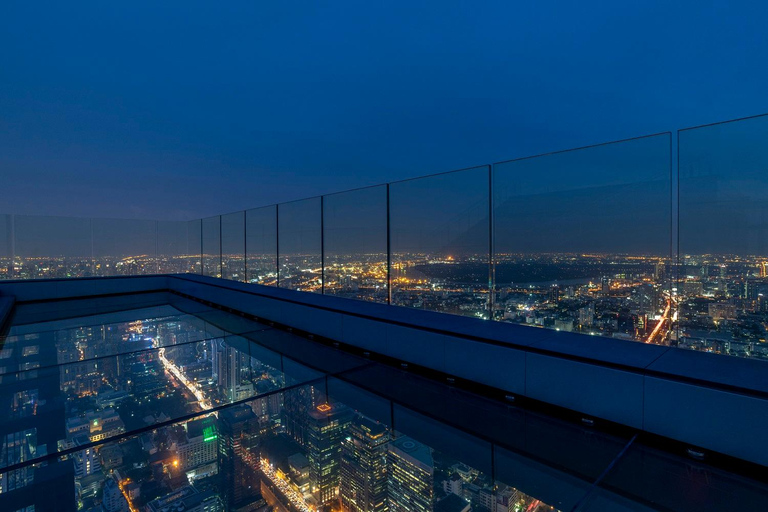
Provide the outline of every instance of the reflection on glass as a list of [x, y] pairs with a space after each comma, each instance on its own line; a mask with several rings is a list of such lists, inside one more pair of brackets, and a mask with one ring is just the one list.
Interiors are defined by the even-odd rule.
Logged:
[[0, 280], [9, 279], [13, 278], [13, 234], [12, 215], [0, 215]]
[[387, 303], [387, 195], [386, 186], [378, 186], [325, 196], [323, 207], [324, 220], [323, 225], [324, 233], [323, 237], [325, 262], [324, 289], [325, 293], [351, 298]]
[[668, 453], [636, 443], [632, 445], [604, 477], [597, 488], [587, 496], [579, 510], [590, 512], [622, 510], [630, 511], [641, 510], [671, 510], [683, 512], [761, 510], [768, 501], [768, 490], [764, 482], [753, 480], [751, 474], [741, 475], [724, 471], [712, 466], [687, 459], [670, 457]]
[[157, 221], [157, 257], [158, 273], [184, 273], [191, 270], [196, 260], [199, 264], [199, 254], [190, 256], [188, 252], [188, 222], [184, 221]]
[[276, 206], [262, 207], [245, 211], [246, 221], [246, 246], [247, 282], [252, 283], [275, 286], [277, 285], [277, 233]]
[[278, 205], [278, 224], [279, 286], [283, 288], [322, 293], [321, 204], [321, 198], [311, 198], [305, 200], [286, 203]]
[[[174, 308], [163, 305], [130, 311], [12, 326], [0, 360], [10, 370], [0, 374], [0, 403], [8, 413], [0, 421], [0, 432], [5, 456], [0, 466], [22, 465], [4, 473], [4, 492], [22, 506], [51, 507], [52, 493], [20, 492], [43, 484], [47, 490], [61, 489], [55, 509], [87, 510], [108, 502], [132, 510], [160, 510], [169, 503], [190, 508], [204, 504], [210, 510], [340, 510], [451, 510], [456, 506], [478, 508], [504, 500], [518, 507], [541, 503], [490, 479], [490, 444], [403, 408], [344, 381], [335, 380], [330, 391], [324, 375], [259, 344], [260, 336], [245, 337], [225, 334], [207, 322], [245, 321], [220, 311], [201, 311], [203, 322], [190, 315], [173, 315]], [[291, 350], [299, 339], [282, 332], [270, 345]], [[319, 365], [323, 357], [312, 357], [312, 342], [304, 341], [303, 355]], [[391, 411], [396, 411], [400, 431], [392, 431]], [[350, 404], [328, 395], [342, 392]], [[257, 324], [242, 329], [255, 331]]]
[[496, 286], [494, 318], [498, 320], [659, 344], [669, 344], [674, 311], [669, 282], [669, 267], [671, 214], [670, 191], [670, 134], [642, 138], [507, 162], [494, 165], [495, 282]]
[[678, 346], [710, 352], [763, 359], [768, 358], [766, 322], [768, 318], [768, 206], [765, 199], [768, 195], [768, 151], [764, 143], [768, 130], [768, 116], [742, 120], [679, 131], [679, 278], [677, 289], [680, 306]]
[[190, 257], [189, 264], [189, 272], [196, 274], [202, 274], [202, 263], [203, 259], [202, 252], [202, 219], [190, 221], [187, 222], [187, 253]]
[[245, 281], [245, 216], [244, 212], [237, 212], [221, 216], [221, 239], [222, 277], [226, 279], [230, 279], [238, 281]]
[[[622, 451], [627, 442], [592, 429], [492, 401], [423, 377], [367, 361], [359, 366], [339, 368], [335, 377], [299, 364], [288, 355], [294, 350], [324, 370], [334, 349], [282, 331], [275, 337], [227, 335], [206, 323], [224, 324], [228, 315], [235, 325], [246, 320], [218, 311], [200, 311], [204, 324], [187, 315], [168, 315], [174, 309], [165, 305], [99, 315], [116, 321], [95, 322], [91, 316], [11, 326], [12, 343], [5, 345], [21, 357], [11, 361], [0, 352], [0, 364], [19, 364], [20, 370], [0, 374], [0, 451], [1, 510], [137, 510], [263, 511], [280, 510], [315, 512], [320, 510], [549, 512], [557, 509], [570, 510], [580, 503], [589, 510], [644, 510], [644, 506], [673, 510], [757, 509], [768, 494], [764, 485], [685, 459], [639, 447]], [[108, 345], [122, 352], [116, 356], [103, 356]], [[45, 368], [37, 364], [50, 359], [56, 364]]]
[[134, 275], [157, 274], [156, 257], [156, 221], [117, 219], [92, 219], [92, 226], [94, 270], [94, 275], [99, 276]]
[[74, 278], [95, 276], [141, 275], [160, 273], [201, 273], [201, 221], [162, 221], [115, 219], [82, 219], [76, 218], [15, 215], [0, 215], [0, 279]]
[[489, 291], [489, 179], [487, 166], [390, 184], [390, 216], [392, 304], [483, 318], [487, 318]]
[[216, 216], [202, 219], [202, 274], [207, 276], [216, 277], [221, 277], [221, 216]]
[[43, 368], [76, 361], [90, 360], [111, 355], [148, 350], [168, 345], [183, 344], [222, 336], [222, 330], [207, 324], [197, 316], [182, 314], [169, 306], [138, 309], [132, 314], [112, 314], [86, 319], [79, 318], [75, 323], [82, 324], [73, 328], [71, 319], [10, 328], [0, 350], [0, 375], [36, 368]]
[[[20, 336], [4, 348], [0, 360], [4, 370], [0, 378], [0, 403], [9, 414], [0, 419], [0, 438], [15, 435], [20, 424], [35, 426], [35, 447], [24, 456], [33, 461], [49, 452], [71, 449], [76, 438], [83, 438], [83, 443], [104, 441], [155, 424], [161, 424], [190, 415], [201, 414], [221, 406], [271, 393], [290, 384], [294, 386], [315, 378], [319, 375], [294, 363], [284, 373], [281, 355], [269, 350], [256, 347], [245, 338], [225, 333], [211, 339], [207, 324], [181, 316], [65, 329]], [[7, 455], [0, 462], [0, 468], [24, 461]]]
[[14, 215], [15, 278], [20, 279], [87, 277], [92, 275], [92, 238], [91, 219]]

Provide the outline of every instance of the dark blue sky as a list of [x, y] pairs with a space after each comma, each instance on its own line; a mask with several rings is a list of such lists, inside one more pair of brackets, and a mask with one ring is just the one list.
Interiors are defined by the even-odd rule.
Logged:
[[4, 213], [186, 219], [560, 149], [662, 131], [768, 111], [768, 48], [765, 3], [657, 2], [493, 2], [372, 3], [368, 2], [187, 2], [118, 6], [108, 2], [38, 3], [7, 1], [0, 6], [0, 210]]

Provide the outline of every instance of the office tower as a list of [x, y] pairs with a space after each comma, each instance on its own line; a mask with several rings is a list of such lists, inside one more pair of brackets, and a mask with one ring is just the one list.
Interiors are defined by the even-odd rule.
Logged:
[[340, 490], [341, 508], [343, 512], [382, 512], [387, 510], [387, 446], [389, 435], [386, 426], [358, 415], [350, 424], [348, 435], [342, 442], [340, 465]]
[[390, 443], [388, 449], [388, 507], [390, 512], [431, 512], [433, 508], [433, 490], [434, 468], [432, 456], [430, 448], [407, 437], [403, 436]]
[[257, 419], [251, 408], [247, 405], [239, 405], [220, 411], [218, 419], [219, 431], [219, 470], [221, 485], [222, 498], [227, 509], [238, 509], [260, 498], [257, 472], [259, 455], [258, 448], [258, 434], [259, 428]]
[[549, 302], [553, 303], [554, 304], [558, 303], [560, 299], [560, 289], [558, 285], [554, 284], [550, 287], [549, 292]]
[[306, 437], [307, 441], [306, 445], [310, 467], [311, 493], [320, 504], [326, 504], [338, 498], [341, 444], [346, 435], [353, 414], [351, 410], [341, 403], [333, 404], [323, 403], [309, 411]]
[[215, 380], [219, 389], [223, 396], [230, 400], [236, 400], [235, 392], [241, 383], [239, 352], [233, 348], [228, 346], [223, 339], [215, 339], [211, 341], [212, 348], [211, 349], [213, 379]]
[[300, 386], [300, 387], [285, 391], [283, 394], [283, 406], [281, 415], [282, 423], [284, 426], [286, 434], [294, 440], [301, 446], [306, 446], [307, 438], [307, 431], [308, 423], [310, 418], [309, 413], [312, 409], [325, 402], [325, 397], [318, 387], [312, 386]]
[[116, 481], [109, 477], [105, 482], [102, 505], [105, 511], [106, 512], [129, 512], [129, 506]]
[[207, 417], [187, 422], [186, 427], [186, 439], [178, 444], [177, 451], [179, 463], [179, 468], [184, 471], [199, 467], [207, 464], [211, 464], [217, 461], [218, 434], [216, 428], [216, 422], [214, 417], [209, 416]]
[[610, 279], [607, 277], [603, 277], [601, 281], [601, 290], [603, 295], [609, 295], [610, 293]]
[[[0, 450], [0, 458], [5, 466], [16, 464], [45, 455], [47, 451], [45, 444], [37, 445], [37, 428], [16, 432], [0, 437], [2, 444]], [[34, 484], [35, 467], [27, 466], [16, 470], [5, 471], [0, 474], [0, 494], [5, 493]]]
[[[94, 447], [88, 447], [73, 454], [75, 473], [76, 478], [82, 478], [94, 474], [102, 469], [98, 455], [95, 451]], [[76, 436], [72, 441], [72, 446], [80, 446], [88, 444], [91, 440], [85, 435]]]
[[595, 307], [594, 303], [589, 303], [588, 305], [583, 307], [579, 309], [579, 325], [583, 328], [589, 327], [593, 326], [594, 322], [595, 312]]

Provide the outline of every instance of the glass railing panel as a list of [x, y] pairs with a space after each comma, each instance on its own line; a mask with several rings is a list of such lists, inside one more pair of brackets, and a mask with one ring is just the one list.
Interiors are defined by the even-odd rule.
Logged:
[[92, 275], [92, 234], [91, 219], [84, 218], [14, 215], [15, 279], [65, 278], [88, 277]]
[[278, 225], [279, 287], [302, 291], [321, 293], [322, 289], [322, 257], [321, 234], [321, 199], [317, 197], [278, 205]]
[[387, 278], [387, 186], [377, 186], [324, 196], [323, 211], [324, 219], [323, 223], [324, 263], [324, 293], [332, 295], [384, 303], [388, 301]]
[[[494, 473], [497, 503], [526, 504], [523, 508], [541, 506], [540, 510], [572, 510], [580, 501], [610, 464], [620, 455], [631, 438], [600, 432], [591, 427], [548, 416], [482, 396], [389, 366], [375, 364], [345, 371], [338, 379], [344, 381], [342, 387], [329, 377], [329, 389], [353, 403], [352, 398], [366, 394], [349, 388], [362, 388], [395, 401], [395, 425], [408, 435], [484, 473], [489, 474], [484, 446], [491, 442], [494, 447]], [[385, 408], [365, 398], [366, 414], [381, 417]], [[464, 487], [473, 481], [463, 479], [455, 484], [471, 502], [473, 486]], [[412, 411], [405, 415], [398, 413], [403, 407]]]
[[202, 237], [201, 241], [202, 253], [202, 274], [208, 276], [217, 277], [221, 277], [221, 216], [215, 216], [202, 219]]
[[245, 282], [245, 213], [241, 211], [221, 216], [221, 240], [222, 262], [222, 278]]
[[202, 219], [187, 221], [187, 253], [189, 256], [189, 272], [196, 274], [202, 274], [202, 263], [203, 259], [202, 252]]
[[[149, 351], [156, 348], [178, 345], [228, 336], [221, 328], [193, 315], [181, 314], [169, 307], [159, 307], [93, 317], [12, 327], [8, 335], [0, 339], [2, 346], [0, 350], [0, 375], [11, 374], [23, 370], [44, 368], [77, 361], [82, 362], [119, 354]], [[248, 331], [266, 330], [267, 326], [255, 324]], [[74, 324], [81, 324], [75, 328], [70, 326]]]
[[495, 282], [496, 286], [494, 318], [501, 321], [669, 345], [674, 312], [669, 282], [671, 239], [670, 134], [647, 137], [494, 164]]
[[[308, 451], [286, 437], [281, 426], [285, 391], [271, 390], [259, 397], [220, 407], [213, 413], [195, 413], [175, 421], [167, 421], [135, 431], [120, 432], [112, 441], [101, 439], [88, 428], [67, 432], [58, 440], [58, 456], [40, 449], [37, 429], [23, 429], [3, 439], [3, 448], [13, 445], [7, 456], [18, 464], [2, 475], [5, 483], [0, 498], [2, 510], [57, 510], [74, 512], [78, 510], [205, 511], [272, 510], [269, 504], [284, 503], [289, 507], [293, 498], [303, 502], [302, 489], [294, 490], [288, 483], [288, 477], [308, 484]], [[309, 512], [310, 508], [276, 508], [273, 510], [299, 510]], [[98, 419], [99, 411], [89, 411], [91, 417]], [[292, 475], [289, 468], [300, 469], [298, 475]], [[286, 447], [290, 454], [282, 458]]]
[[246, 269], [247, 273], [246, 282], [258, 284], [276, 286], [277, 282], [277, 206], [269, 206], [245, 211], [246, 237]]
[[489, 291], [489, 173], [487, 166], [390, 184], [390, 223], [392, 304], [456, 314], [487, 318]]
[[[279, 354], [254, 344], [239, 336], [229, 335], [201, 341], [181, 343], [104, 357], [77, 359], [50, 367], [30, 368], [0, 377], [0, 402], [8, 413], [0, 419], [0, 440], [16, 433], [20, 426], [34, 427], [42, 453], [54, 453], [67, 432], [87, 432], [92, 441], [108, 440], [149, 426], [215, 410], [228, 404], [241, 402], [319, 378], [322, 374], [292, 361], [284, 360]], [[0, 462], [0, 470], [17, 462], [7, 457]]]
[[752, 118], [679, 131], [679, 277], [677, 291], [680, 303], [679, 336], [678, 346], [722, 354], [768, 359], [768, 347], [765, 324], [768, 319], [768, 196], [768, 150], [764, 142], [768, 132], [768, 116]]
[[12, 215], [2, 214], [0, 217], [0, 280], [13, 279], [13, 219]]
[[199, 252], [196, 256], [188, 254], [187, 236], [188, 222], [184, 221], [157, 221], [157, 251], [158, 273], [164, 274], [171, 273], [186, 273], [191, 271], [195, 262], [199, 262]]
[[115, 219], [92, 219], [94, 275], [99, 276], [140, 275], [153, 274], [157, 273], [156, 256], [156, 222], [147, 220]]
[[150, 292], [137, 294], [102, 296], [91, 298], [70, 299], [65, 301], [46, 302], [16, 303], [12, 317], [11, 330], [27, 325], [31, 326], [79, 317], [95, 316], [150, 307], [162, 306], [172, 304], [175, 308], [186, 313], [209, 310], [207, 306], [167, 292]]
[[704, 462], [682, 457], [634, 442], [586, 498], [577, 510], [585, 512], [610, 511], [647, 511], [670, 510], [682, 512], [715, 512], [727, 510], [761, 510], [768, 504], [768, 483], [753, 478], [753, 474], [740, 475], [719, 469]]
[[406, 511], [411, 510], [429, 511], [433, 510], [496, 509], [496, 490], [492, 466], [492, 444], [440, 422], [395, 404], [393, 408], [393, 423], [397, 427], [390, 442], [388, 458], [390, 509]]
[[270, 329], [256, 332], [243, 333], [242, 336], [251, 340], [258, 344], [306, 367], [324, 373], [334, 374], [349, 371], [355, 368], [365, 367], [370, 364], [369, 360], [332, 347], [322, 345], [303, 337], [294, 335], [288, 332], [277, 329]]

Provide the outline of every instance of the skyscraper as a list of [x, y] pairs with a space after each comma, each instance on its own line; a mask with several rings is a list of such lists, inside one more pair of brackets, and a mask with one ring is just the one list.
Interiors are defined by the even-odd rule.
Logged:
[[342, 404], [333, 404], [323, 403], [309, 411], [309, 419], [307, 427], [307, 450], [310, 467], [310, 478], [311, 492], [319, 504], [326, 504], [337, 499], [339, 486], [341, 444], [346, 436], [353, 413], [349, 408]]
[[217, 459], [217, 447], [218, 435], [214, 417], [210, 416], [190, 421], [186, 425], [186, 438], [178, 444], [177, 451], [180, 470], [187, 470], [208, 464], [215, 463]]
[[433, 491], [434, 469], [433, 460], [430, 448], [410, 438], [403, 436], [390, 443], [388, 453], [388, 504], [390, 512], [431, 512], [433, 508]]
[[257, 419], [251, 408], [247, 405], [239, 405], [220, 411], [218, 419], [219, 425], [219, 469], [222, 497], [227, 509], [238, 509], [251, 502], [260, 499], [259, 486], [257, 472], [259, 455], [258, 450], [258, 434], [259, 428]]
[[387, 501], [387, 446], [389, 435], [386, 426], [358, 415], [349, 426], [349, 435], [342, 442], [340, 465], [340, 489], [341, 509], [345, 512], [382, 512], [388, 510]]
[[213, 377], [216, 381], [219, 389], [223, 396], [230, 400], [236, 400], [236, 389], [240, 386], [241, 382], [240, 369], [241, 369], [239, 352], [226, 344], [224, 340], [219, 338], [211, 341], [212, 347], [211, 352]]
[[319, 405], [326, 401], [324, 395], [318, 387], [314, 386], [302, 386], [288, 390], [283, 393], [283, 404], [281, 418], [286, 434], [293, 439], [301, 446], [306, 446], [307, 440], [307, 431], [310, 418], [309, 412]]

